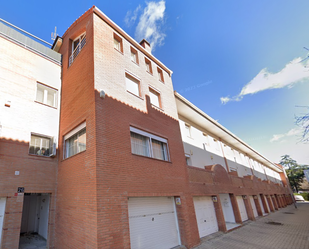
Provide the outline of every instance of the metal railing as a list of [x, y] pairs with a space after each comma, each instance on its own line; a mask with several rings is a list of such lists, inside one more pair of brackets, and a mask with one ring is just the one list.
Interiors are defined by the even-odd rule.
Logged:
[[86, 43], [86, 35], [85, 35], [78, 44], [69, 58], [69, 66], [71, 66], [71, 65], [84, 46]]

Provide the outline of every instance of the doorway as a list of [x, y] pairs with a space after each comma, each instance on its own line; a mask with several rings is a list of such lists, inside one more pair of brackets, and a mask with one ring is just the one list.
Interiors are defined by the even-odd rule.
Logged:
[[39, 247], [44, 246], [46, 247], [46, 243], [48, 235], [48, 222], [49, 212], [50, 194], [32, 193], [25, 193], [24, 198], [22, 216], [20, 236], [20, 248], [23, 248], [23, 244], [27, 243], [27, 245], [31, 245]]

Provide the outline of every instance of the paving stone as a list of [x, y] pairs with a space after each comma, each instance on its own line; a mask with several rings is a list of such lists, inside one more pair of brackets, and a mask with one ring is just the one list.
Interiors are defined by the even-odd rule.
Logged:
[[271, 249], [309, 249], [309, 202], [305, 202], [303, 203], [297, 203], [297, 209], [292, 205], [281, 209], [264, 217], [258, 218], [257, 221], [250, 221], [246, 223], [240, 228], [228, 233], [220, 233], [216, 236], [213, 235], [202, 239], [202, 243], [193, 249]]

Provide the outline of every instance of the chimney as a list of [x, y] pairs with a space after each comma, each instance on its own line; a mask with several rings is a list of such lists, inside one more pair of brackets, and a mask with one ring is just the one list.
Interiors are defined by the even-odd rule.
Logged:
[[145, 48], [145, 50], [151, 54], [151, 50], [150, 43], [144, 39], [140, 42], [140, 45]]

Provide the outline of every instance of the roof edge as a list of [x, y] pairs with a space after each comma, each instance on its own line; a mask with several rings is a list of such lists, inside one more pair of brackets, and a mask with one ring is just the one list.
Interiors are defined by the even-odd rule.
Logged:
[[135, 40], [129, 35], [121, 28], [115, 23], [98, 8], [95, 6], [92, 7], [94, 13], [96, 14], [120, 34], [125, 38], [132, 44], [141, 51], [148, 57], [152, 59], [155, 62], [164, 70], [171, 76], [173, 72], [172, 70], [171, 70], [167, 67], [159, 60], [150, 53]]

